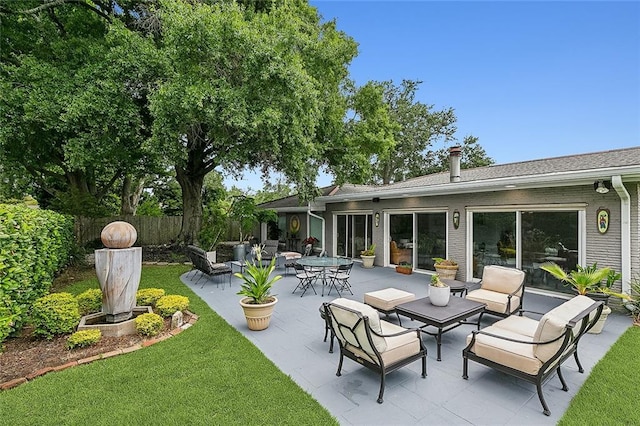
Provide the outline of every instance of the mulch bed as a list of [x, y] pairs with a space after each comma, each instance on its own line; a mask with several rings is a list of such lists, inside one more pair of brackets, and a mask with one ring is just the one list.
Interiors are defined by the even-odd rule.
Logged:
[[[132, 335], [116, 337], [102, 337], [100, 341], [89, 347], [70, 350], [66, 348], [67, 336], [56, 337], [50, 340], [34, 337], [31, 329], [24, 329], [20, 336], [8, 339], [3, 346], [3, 350], [0, 354], [0, 389], [13, 387], [11, 381], [15, 385], [61, 367], [68, 367], [77, 364], [76, 361], [88, 361], [89, 358], [106, 354], [114, 355], [143, 347], [166, 339], [183, 330], [179, 329], [171, 330], [171, 318], [165, 318], [163, 331], [153, 338], [143, 337], [136, 334]], [[189, 323], [193, 324], [197, 320], [197, 316], [188, 312], [183, 317], [185, 324]]]

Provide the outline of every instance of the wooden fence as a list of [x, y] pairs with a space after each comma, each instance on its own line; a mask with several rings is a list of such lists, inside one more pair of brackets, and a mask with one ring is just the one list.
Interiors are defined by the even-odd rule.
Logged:
[[[171, 244], [175, 242], [180, 232], [182, 224], [182, 216], [165, 216], [159, 217], [137, 216], [130, 217], [118, 216], [99, 218], [76, 217], [75, 224], [75, 230], [76, 241], [82, 246], [95, 240], [100, 240], [100, 235], [104, 226], [111, 222], [123, 220], [129, 222], [136, 228], [137, 234], [137, 238], [136, 245], [154, 245]], [[219, 237], [219, 241], [230, 241], [237, 240], [239, 232], [237, 224], [229, 221], [225, 230]]]
[[175, 241], [180, 232], [182, 223], [182, 216], [166, 216], [158, 217], [136, 216], [126, 218], [122, 216], [113, 216], [115, 217], [96, 218], [76, 217], [75, 224], [75, 234], [77, 242], [81, 245], [84, 245], [95, 240], [99, 241], [102, 230], [108, 223], [115, 221], [123, 220], [129, 222], [136, 228], [137, 234], [137, 238], [136, 245], [154, 245], [169, 244]]

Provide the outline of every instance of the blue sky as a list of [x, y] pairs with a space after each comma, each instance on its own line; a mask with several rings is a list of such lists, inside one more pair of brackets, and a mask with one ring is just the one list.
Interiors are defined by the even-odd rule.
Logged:
[[[457, 114], [458, 141], [471, 134], [478, 137], [480, 144], [498, 164], [627, 147], [640, 145], [640, 2], [586, 1], [545, 2], [541, 1], [342, 1], [312, 0], [324, 20], [336, 19], [338, 28], [359, 42], [359, 53], [350, 66], [351, 77], [359, 86], [370, 80], [392, 80], [399, 85], [403, 79], [423, 80], [416, 99], [437, 109], [452, 107]], [[262, 185], [254, 175], [248, 173], [244, 183], [227, 180], [226, 184], [257, 189]], [[330, 178], [325, 176], [318, 181], [320, 185], [330, 184]]]

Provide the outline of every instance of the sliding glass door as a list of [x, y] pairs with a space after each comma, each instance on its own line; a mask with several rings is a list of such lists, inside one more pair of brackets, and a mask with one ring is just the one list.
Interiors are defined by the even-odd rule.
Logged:
[[362, 250], [369, 247], [372, 241], [372, 214], [367, 213], [361, 214], [340, 214], [336, 215], [336, 255], [354, 258], [358, 258]]
[[389, 251], [391, 264], [410, 264], [415, 265], [415, 269], [434, 270], [434, 257], [446, 257], [447, 242], [446, 237], [446, 212], [417, 212], [413, 213], [389, 214], [390, 244]]
[[576, 268], [580, 258], [580, 218], [584, 211], [576, 210], [561, 210], [555, 211], [532, 210], [526, 211], [492, 212], [474, 212], [472, 221], [473, 233], [473, 277], [481, 279], [484, 266], [494, 264], [521, 269], [527, 273], [526, 278], [527, 286], [537, 288], [570, 293], [570, 288], [565, 286], [540, 268], [544, 262], [554, 262], [568, 272]]

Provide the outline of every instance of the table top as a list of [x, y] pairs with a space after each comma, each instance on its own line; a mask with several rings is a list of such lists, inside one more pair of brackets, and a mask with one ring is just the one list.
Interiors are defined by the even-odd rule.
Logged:
[[467, 289], [468, 284], [469, 283], [460, 281], [453, 279], [441, 279], [442, 282], [446, 284], [450, 287], [452, 291], [460, 291], [466, 289]]
[[336, 267], [342, 265], [346, 265], [352, 263], [353, 261], [352, 259], [339, 257], [326, 257], [306, 256], [296, 260], [296, 264], [297, 263], [304, 266], [319, 267]]
[[396, 306], [397, 313], [425, 323], [431, 325], [442, 327], [458, 322], [483, 311], [485, 307], [485, 304], [463, 298], [455, 297], [451, 297], [447, 306], [441, 307], [432, 305], [428, 297], [401, 304]]

